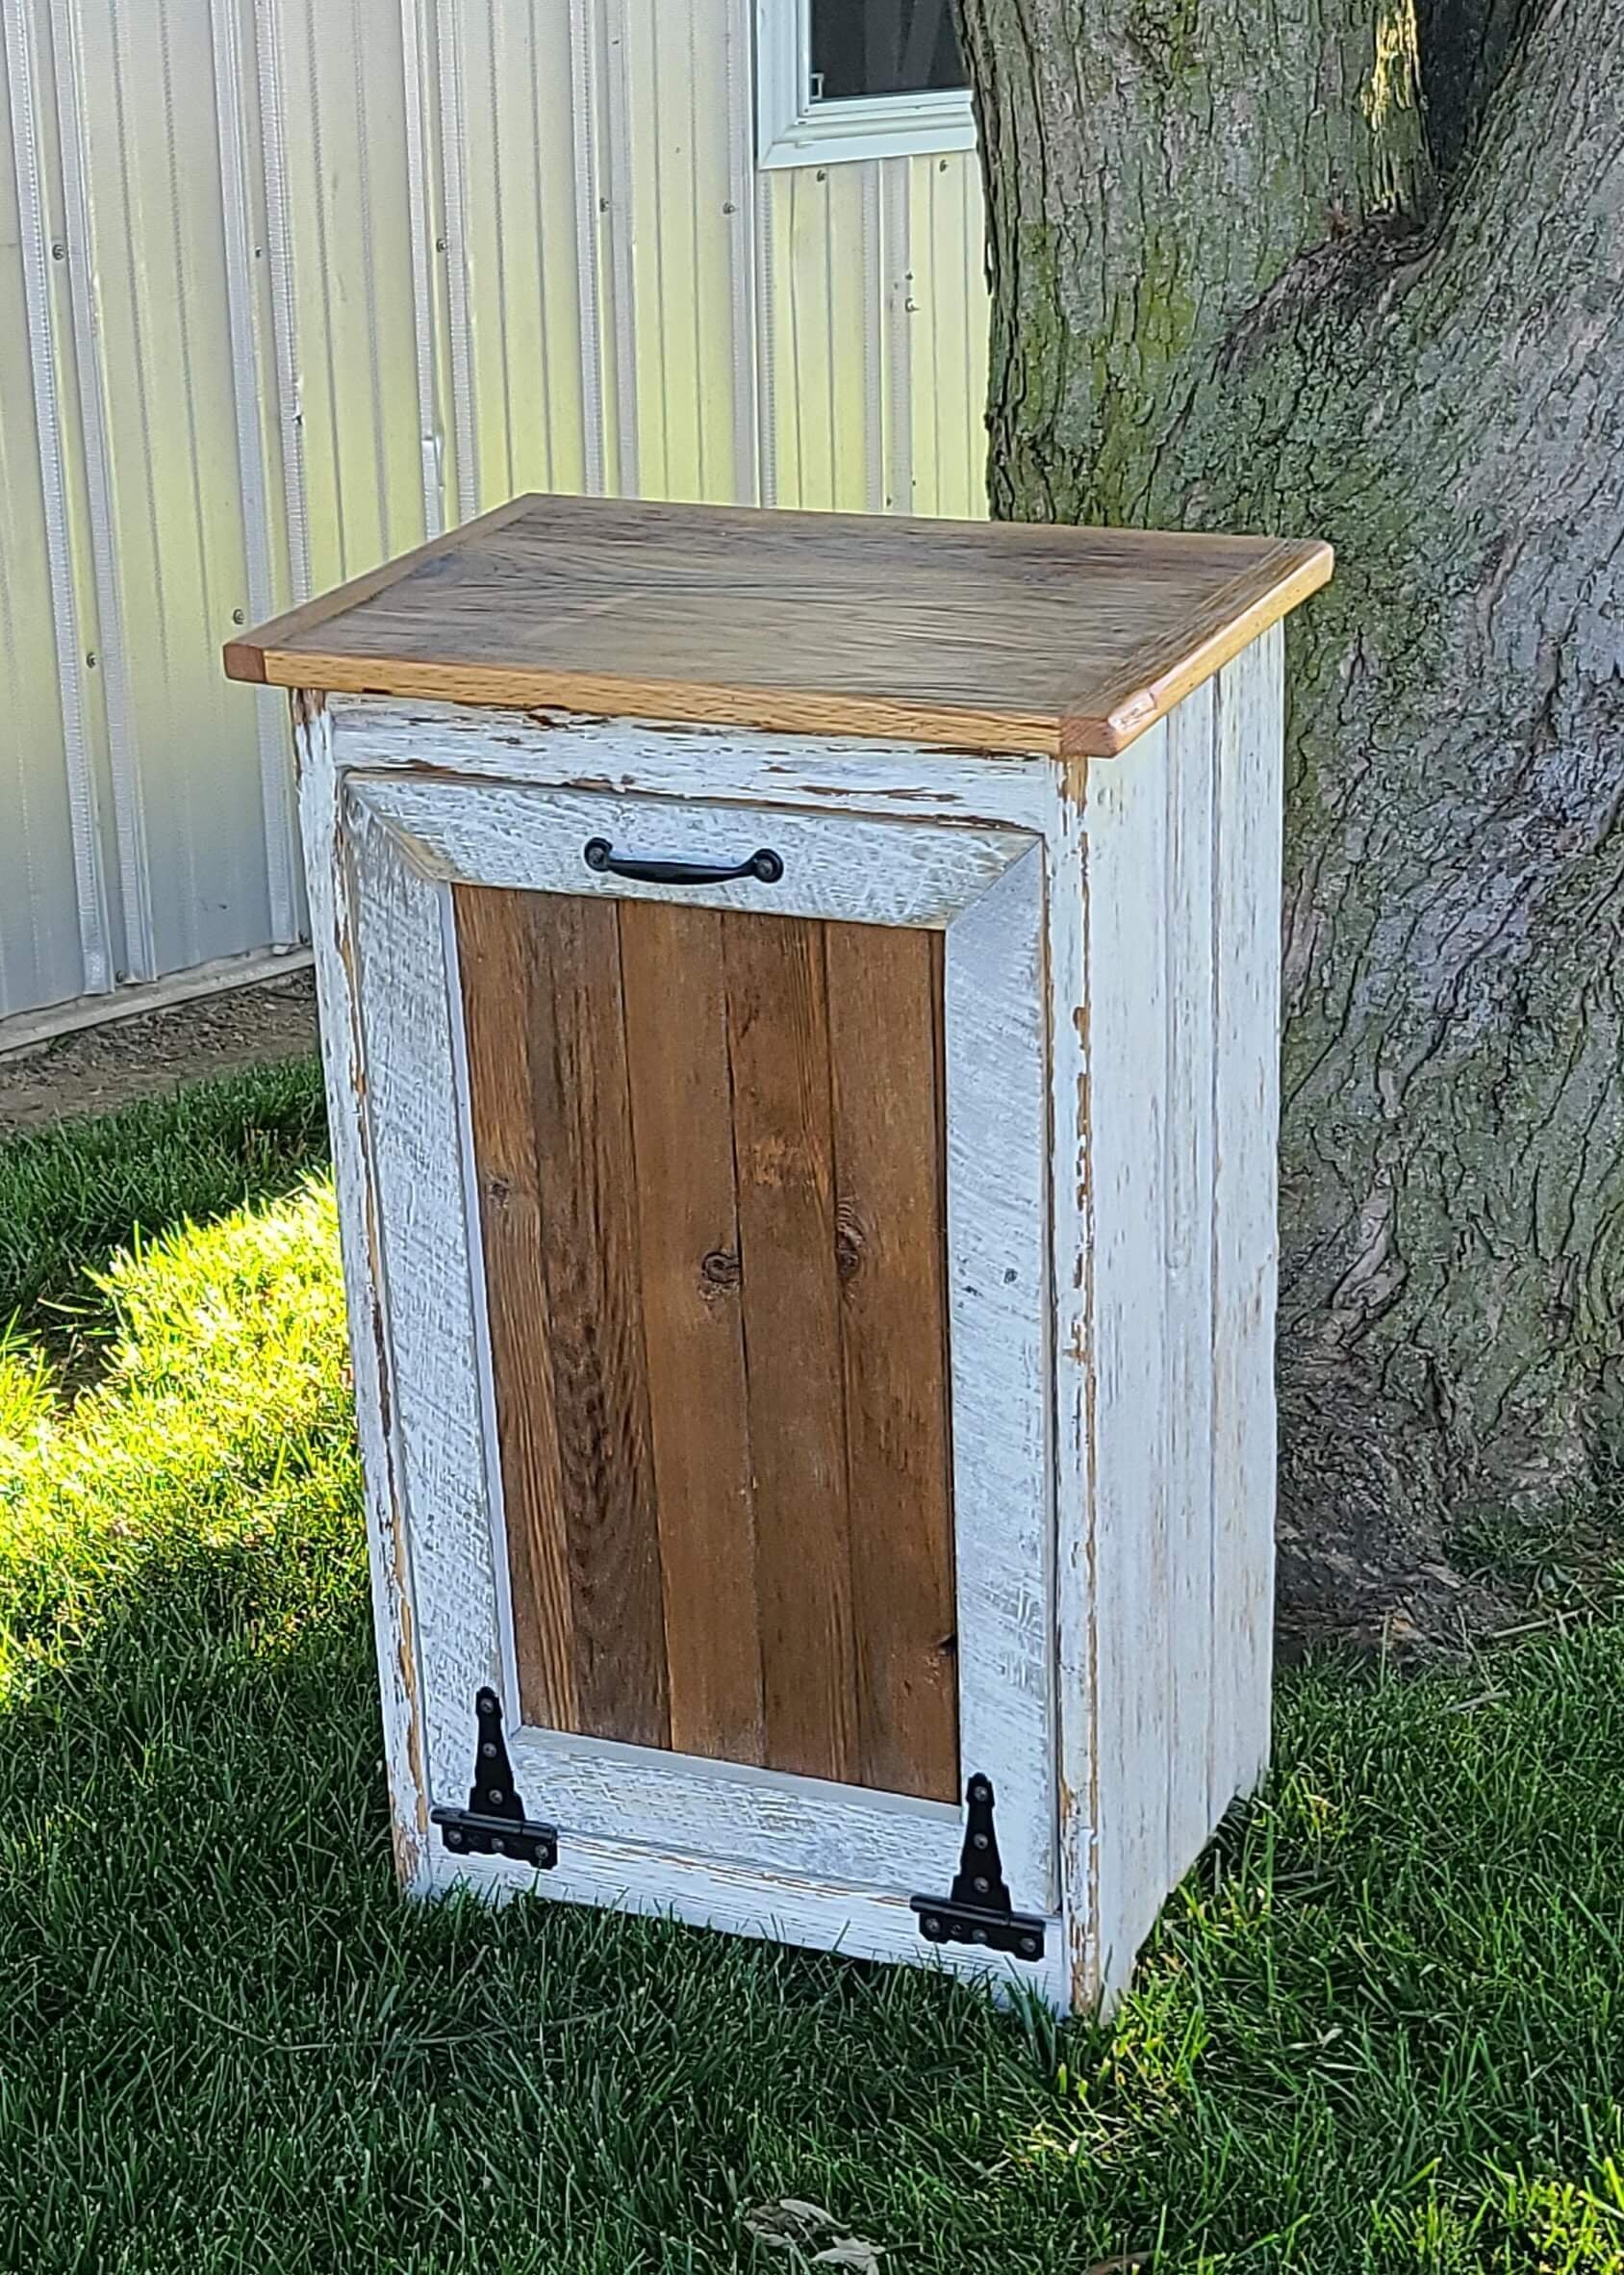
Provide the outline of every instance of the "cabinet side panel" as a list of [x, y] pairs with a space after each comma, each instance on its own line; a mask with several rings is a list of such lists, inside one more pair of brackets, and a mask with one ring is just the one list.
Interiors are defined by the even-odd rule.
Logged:
[[1118, 1993], [1165, 1897], [1193, 1861], [1231, 1798], [1255, 1784], [1267, 1759], [1273, 1581], [1274, 1436], [1273, 1329], [1276, 1243], [1281, 689], [1280, 635], [1267, 634], [1122, 758], [1089, 769], [1087, 874], [1092, 1180], [1095, 1231], [1095, 1531], [1097, 1580], [1100, 1987]]
[[1276, 1465], [1275, 1321], [1279, 1242], [1280, 1001], [1283, 683], [1283, 627], [1276, 626], [1226, 668], [1217, 682], [1216, 1164], [1213, 1321], [1214, 1608], [1216, 1653], [1211, 1706], [1209, 1815], [1216, 1818], [1234, 1795], [1255, 1788], [1269, 1755], [1274, 1593]]
[[958, 1797], [956, 1650], [945, 1354], [937, 1324], [945, 1316], [943, 1108], [938, 1091], [942, 935], [915, 930], [830, 925], [826, 932], [837, 1208], [836, 1215], [862, 1781], [867, 1785], [950, 1801]]
[[1168, 1537], [1167, 1877], [1170, 1885], [1192, 1864], [1210, 1835], [1208, 1742], [1213, 1677], [1214, 1118], [1216, 1069], [1214, 955], [1215, 908], [1215, 717], [1213, 682], [1208, 681], [1187, 696], [1168, 719], [1164, 909], [1166, 1161], [1164, 1184], [1167, 1365], [1166, 1436]]
[[1087, 779], [1087, 899], [1095, 1316], [1094, 1461], [1098, 1710], [1097, 1744], [1100, 1983], [1108, 1994], [1122, 1987], [1167, 1888], [1171, 1577], [1168, 1491], [1169, 1324], [1167, 1307], [1167, 1030], [1168, 727], [1163, 723], [1111, 763], [1090, 766]]

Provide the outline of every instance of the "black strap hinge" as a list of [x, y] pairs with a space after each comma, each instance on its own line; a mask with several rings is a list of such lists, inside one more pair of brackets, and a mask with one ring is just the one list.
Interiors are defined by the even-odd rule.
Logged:
[[495, 1691], [487, 1687], [478, 1691], [475, 1702], [478, 1729], [474, 1780], [467, 1809], [432, 1807], [430, 1820], [441, 1828], [446, 1850], [456, 1854], [477, 1853], [510, 1857], [546, 1871], [557, 1864], [558, 1833], [556, 1827], [527, 1819], [521, 1799], [514, 1789], [512, 1771], [503, 1736], [500, 1703]]
[[1041, 1916], [1015, 1913], [1003, 1878], [994, 1824], [994, 1790], [990, 1779], [978, 1774], [969, 1779], [966, 1792], [967, 1822], [959, 1867], [948, 1900], [913, 1895], [909, 1905], [918, 1916], [920, 1934], [934, 1943], [960, 1943], [1007, 1954], [1025, 1961], [1037, 1962], [1044, 1956], [1046, 1923]]

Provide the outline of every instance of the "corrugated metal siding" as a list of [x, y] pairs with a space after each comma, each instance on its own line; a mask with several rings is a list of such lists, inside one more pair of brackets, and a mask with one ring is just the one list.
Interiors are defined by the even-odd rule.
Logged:
[[906, 326], [909, 344], [908, 404], [912, 497], [908, 511], [957, 518], [977, 518], [986, 514], [986, 428], [988, 308], [982, 195], [977, 162], [973, 155], [908, 160]]
[[974, 157], [895, 159], [763, 174], [754, 169], [749, 0], [4, 0], [6, 103], [0, 121], [0, 1015], [300, 938], [282, 699], [227, 686], [216, 658], [230, 630], [525, 488], [963, 514], [980, 512], [985, 310]]
[[24, 284], [22, 234], [9, 101], [0, 100], [0, 800], [6, 826], [0, 829], [1, 1000], [47, 1001], [78, 993], [83, 985], [82, 948], [74, 913], [78, 898], [66, 755], [57, 678], [46, 519], [29, 354], [30, 323]]
[[448, 268], [451, 366], [460, 484], [457, 505], [465, 513], [482, 510], [526, 489], [595, 490], [603, 488], [600, 319], [590, 260], [584, 294], [576, 212], [586, 210], [590, 256], [596, 191], [589, 123], [576, 110], [575, 32], [567, 9], [494, 9], [484, 0], [442, 0], [439, 92], [449, 241], [459, 253]]
[[72, 352], [65, 294], [65, 246], [53, 114], [38, 101], [51, 72], [50, 27], [0, 12], [6, 98], [0, 131], [8, 163], [0, 171], [0, 778], [7, 826], [0, 833], [0, 1011], [111, 986], [115, 955], [105, 890], [97, 787], [106, 757], [99, 701], [82, 645], [84, 597], [69, 537], [79, 484], [72, 422], [60, 397], [71, 381]]

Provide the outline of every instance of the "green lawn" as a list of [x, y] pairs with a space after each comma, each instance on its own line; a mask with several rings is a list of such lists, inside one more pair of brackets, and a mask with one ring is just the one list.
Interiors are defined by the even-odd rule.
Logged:
[[1597, 1622], [1418, 1680], [1327, 1665], [1292, 1674], [1281, 1698], [1276, 1781], [1174, 1899], [1130, 2004], [1109, 2033], [1001, 2012], [932, 1979], [522, 1903], [500, 1914], [403, 1903], [389, 1865], [329, 1192], [309, 1175], [319, 1113], [309, 1069], [248, 1078], [0, 1150], [0, 1316], [19, 1316], [0, 1364], [0, 2267], [39, 2275], [215, 2274], [610, 2275], [808, 2266], [826, 2235], [774, 2251], [751, 2234], [751, 2210], [787, 2196], [825, 2206], [843, 2233], [882, 2247], [880, 2275], [1036, 2275], [1150, 2252], [1159, 2269], [1624, 2271], [1624, 1627]]

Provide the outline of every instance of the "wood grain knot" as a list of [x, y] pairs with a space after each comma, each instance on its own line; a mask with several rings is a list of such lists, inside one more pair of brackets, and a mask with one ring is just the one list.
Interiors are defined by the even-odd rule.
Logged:
[[702, 1257], [699, 1268], [700, 1293], [708, 1297], [738, 1289], [741, 1281], [741, 1264], [738, 1252], [717, 1248]]
[[861, 1219], [856, 1210], [848, 1202], [842, 1201], [837, 1206], [835, 1219], [835, 1252], [837, 1271], [841, 1283], [849, 1282], [855, 1276], [862, 1263], [867, 1238]]

